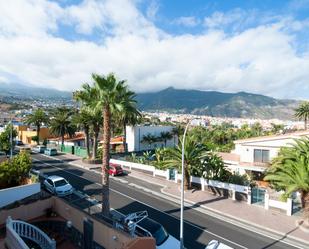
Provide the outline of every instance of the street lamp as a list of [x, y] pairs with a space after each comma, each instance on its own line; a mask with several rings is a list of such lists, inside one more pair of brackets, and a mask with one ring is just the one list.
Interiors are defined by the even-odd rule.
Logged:
[[184, 158], [185, 142], [185, 138], [187, 131], [188, 128], [192, 120], [189, 120], [185, 128], [182, 141], [182, 172], [181, 189], [181, 205], [180, 222], [180, 249], [183, 249], [184, 247], [183, 230], [183, 221], [184, 203], [184, 175], [185, 177], [184, 170]]
[[10, 149], [10, 157], [12, 160], [13, 154], [13, 133], [12, 135], [13, 131], [13, 128], [12, 119], [11, 117], [10, 126], [11, 126], [10, 129], [10, 146], [11, 144]]

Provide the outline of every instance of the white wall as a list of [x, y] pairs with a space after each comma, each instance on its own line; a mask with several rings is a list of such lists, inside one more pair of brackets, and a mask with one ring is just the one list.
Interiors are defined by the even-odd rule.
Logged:
[[292, 143], [294, 143], [294, 138], [296, 137], [286, 137], [280, 138], [280, 136], [277, 137], [279, 138], [261, 140], [262, 136], [258, 141], [245, 141], [242, 143], [236, 143], [234, 148], [233, 153], [240, 155], [240, 162], [254, 162], [254, 149], [256, 149], [269, 150], [269, 154], [270, 160], [275, 157], [276, 157], [281, 147], [288, 146]]
[[[153, 143], [151, 146], [147, 143], [142, 143], [143, 137], [149, 134], [159, 137], [161, 132], [171, 132], [174, 127], [172, 126], [137, 126], [131, 127], [133, 126], [127, 126], [126, 129], [127, 137], [128, 151], [130, 152], [135, 151], [152, 150], [150, 149], [160, 148], [165, 146], [164, 141], [160, 142]], [[178, 139], [176, 135], [175, 137], [169, 140], [167, 140], [166, 147], [173, 147], [178, 144]]]
[[9, 188], [8, 188], [0, 190], [0, 207], [2, 207], [14, 202], [25, 198], [34, 194], [39, 193], [41, 189], [40, 184], [41, 183], [36, 183], [32, 184], [25, 185]]

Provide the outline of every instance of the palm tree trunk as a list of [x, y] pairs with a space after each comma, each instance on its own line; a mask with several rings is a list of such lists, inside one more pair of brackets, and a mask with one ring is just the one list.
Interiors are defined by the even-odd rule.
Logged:
[[185, 172], [184, 183], [184, 188], [185, 190], [189, 190], [191, 187], [190, 176], [189, 171], [185, 168], [187, 168], [185, 164], [184, 174]]
[[85, 130], [85, 142], [87, 154], [87, 157], [90, 158], [90, 152], [89, 137], [89, 128], [85, 128], [84, 132]]
[[93, 148], [92, 159], [93, 159], [95, 160], [97, 156], [98, 139], [98, 132], [94, 132], [93, 141]]
[[124, 134], [123, 141], [123, 148], [125, 153], [129, 152], [128, 151], [126, 139], [127, 134], [126, 133], [126, 122], [124, 122], [123, 125]]
[[37, 145], [41, 144], [40, 143], [39, 141], [40, 139], [39, 135], [40, 133], [40, 125], [38, 125], [37, 128]]
[[102, 159], [102, 214], [106, 216], [109, 216], [110, 209], [109, 194], [109, 175], [108, 170], [109, 172], [110, 142], [111, 131], [110, 128], [110, 120], [111, 116], [109, 106], [104, 106], [103, 109], [103, 138]]

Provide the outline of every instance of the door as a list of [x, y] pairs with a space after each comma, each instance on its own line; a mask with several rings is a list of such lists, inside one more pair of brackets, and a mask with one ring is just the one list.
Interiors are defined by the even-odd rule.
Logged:
[[252, 193], [251, 191], [252, 199], [252, 204], [263, 205], [264, 205], [265, 197], [265, 191], [267, 190], [260, 188], [252, 188]]

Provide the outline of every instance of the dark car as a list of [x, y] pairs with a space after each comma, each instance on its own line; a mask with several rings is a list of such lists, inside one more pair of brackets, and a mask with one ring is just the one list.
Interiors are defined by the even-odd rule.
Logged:
[[15, 144], [16, 142], [16, 145], [20, 146], [24, 145], [22, 141], [20, 140], [16, 140]]

